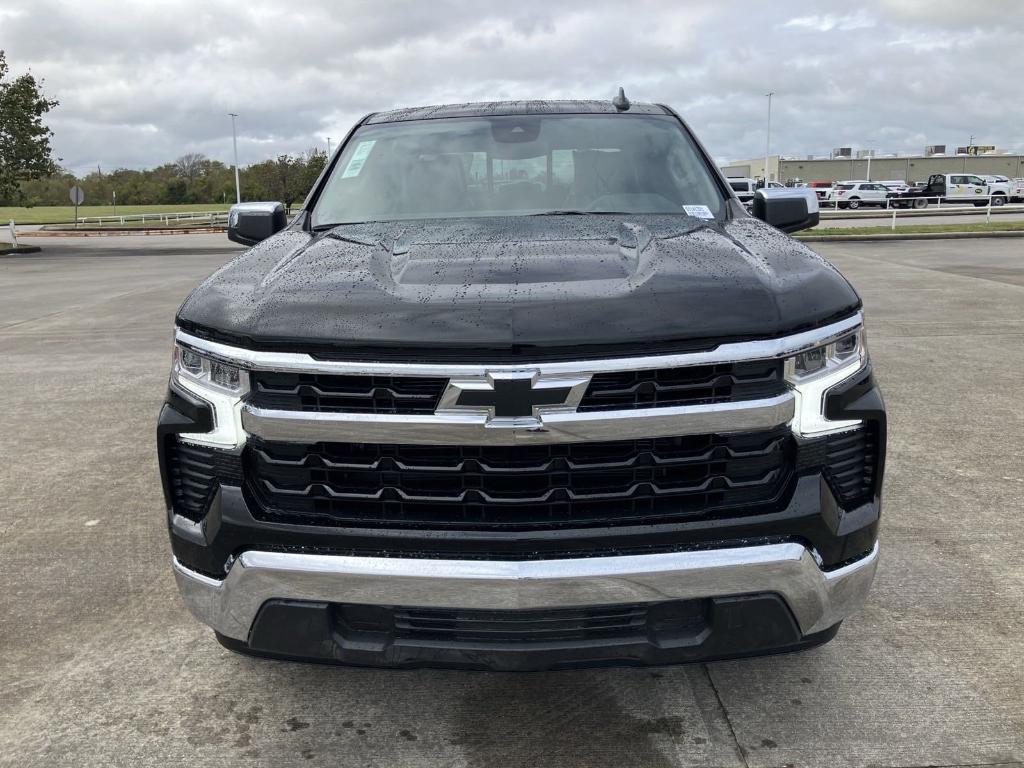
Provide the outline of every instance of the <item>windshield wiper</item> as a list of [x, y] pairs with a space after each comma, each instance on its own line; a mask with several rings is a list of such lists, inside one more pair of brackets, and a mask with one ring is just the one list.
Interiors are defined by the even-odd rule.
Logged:
[[311, 227], [311, 231], [316, 232], [321, 232], [326, 231], [340, 227], [358, 224], [362, 224], [373, 223], [369, 221], [362, 222], [343, 222], [326, 224], [322, 224]]
[[556, 210], [545, 211], [526, 215], [533, 216], [571, 215], [600, 215], [604, 214], [619, 215], [633, 215], [631, 212], [602, 210], [591, 211], [576, 209], [554, 209]]

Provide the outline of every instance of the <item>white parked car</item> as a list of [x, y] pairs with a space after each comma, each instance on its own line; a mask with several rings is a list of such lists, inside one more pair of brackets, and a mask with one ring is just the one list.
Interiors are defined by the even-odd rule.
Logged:
[[843, 182], [837, 182], [825, 199], [841, 208], [857, 209], [864, 205], [886, 206], [888, 197], [891, 192], [889, 188], [879, 182], [861, 181], [847, 181]]

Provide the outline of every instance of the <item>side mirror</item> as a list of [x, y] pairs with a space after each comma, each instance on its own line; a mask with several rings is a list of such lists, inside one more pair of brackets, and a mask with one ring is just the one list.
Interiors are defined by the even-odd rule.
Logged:
[[278, 202], [253, 202], [233, 205], [230, 209], [228, 220], [228, 240], [245, 245], [253, 245], [272, 236], [286, 227], [287, 219], [283, 204]]
[[813, 190], [800, 188], [786, 188], [782, 189], [759, 189], [754, 197], [752, 213], [757, 218], [787, 233], [814, 227], [819, 223], [819, 208], [817, 196]]

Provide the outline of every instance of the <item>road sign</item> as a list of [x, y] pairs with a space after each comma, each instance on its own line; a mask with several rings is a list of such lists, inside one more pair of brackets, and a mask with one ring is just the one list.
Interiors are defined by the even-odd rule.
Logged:
[[76, 230], [78, 226], [78, 207], [84, 200], [84, 192], [79, 186], [75, 185], [69, 191], [69, 195], [71, 202], [75, 205], [74, 223]]

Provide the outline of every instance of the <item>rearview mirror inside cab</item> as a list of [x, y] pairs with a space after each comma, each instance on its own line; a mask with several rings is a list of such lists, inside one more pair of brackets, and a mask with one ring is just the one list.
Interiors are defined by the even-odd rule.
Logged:
[[284, 205], [279, 202], [254, 202], [237, 204], [230, 207], [228, 222], [228, 240], [245, 245], [253, 245], [270, 237], [286, 227], [287, 221]]
[[819, 208], [817, 196], [813, 190], [806, 188], [760, 189], [756, 192], [753, 202], [752, 212], [755, 217], [787, 233], [798, 231], [816, 226], [819, 222]]

